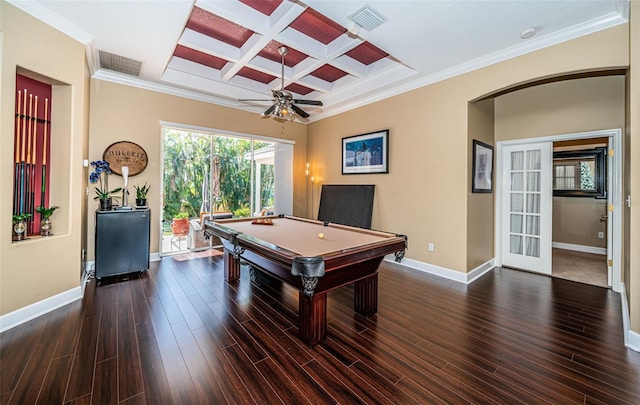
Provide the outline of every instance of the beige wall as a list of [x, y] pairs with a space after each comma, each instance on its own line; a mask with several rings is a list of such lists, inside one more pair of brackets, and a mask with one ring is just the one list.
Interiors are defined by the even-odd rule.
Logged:
[[624, 128], [625, 118], [625, 75], [577, 79], [551, 83], [533, 87], [507, 94], [496, 98], [496, 141], [530, 138], [616, 128]]
[[[467, 158], [469, 162], [467, 177], [467, 270], [473, 270], [494, 256], [494, 228], [495, 222], [494, 193], [472, 193], [473, 173], [473, 140], [475, 139], [494, 147], [494, 114], [494, 98], [482, 101], [469, 103], [468, 122], [468, 139]], [[493, 172], [492, 177], [494, 182], [496, 177]], [[495, 154], [493, 167], [495, 168]], [[495, 183], [492, 188], [495, 192]]]
[[[114, 142], [125, 140], [132, 141], [144, 148], [149, 158], [147, 168], [140, 174], [130, 178], [130, 192], [134, 192], [133, 185], [147, 183], [151, 186], [148, 196], [148, 203], [152, 211], [151, 238], [151, 253], [158, 252], [160, 244], [161, 196], [161, 121], [185, 124], [193, 126], [294, 140], [294, 183], [299, 186], [294, 187], [294, 214], [303, 215], [305, 211], [304, 186], [304, 166], [306, 162], [306, 126], [299, 123], [287, 122], [284, 127], [273, 119], [262, 119], [259, 114], [246, 112], [151, 91], [94, 79], [91, 82], [91, 110], [89, 160], [101, 159], [105, 149]], [[91, 200], [88, 205], [88, 258], [93, 261], [94, 253], [94, 237], [95, 211], [99, 203]], [[110, 188], [122, 187], [122, 177], [111, 175], [109, 181]], [[95, 195], [91, 192], [91, 199]]]
[[[469, 264], [487, 261], [493, 257], [493, 252], [482, 249], [486, 257], [469, 257], [468, 234], [478, 235], [485, 225], [467, 217], [469, 198], [469, 140], [474, 137], [467, 125], [469, 117], [468, 103], [500, 90], [542, 78], [575, 72], [628, 66], [628, 26], [622, 25], [497, 64], [313, 123], [309, 125], [309, 157], [315, 172], [324, 184], [365, 183], [376, 184], [373, 227], [409, 235], [409, 249], [406, 257], [467, 273]], [[340, 170], [340, 144], [343, 137], [385, 128], [390, 128], [390, 174], [384, 175], [342, 176]], [[428, 252], [427, 246], [429, 242], [435, 243], [435, 252]], [[487, 207], [480, 210], [490, 216]]]
[[[588, 198], [560, 197], [553, 197], [553, 207], [552, 238], [553, 242], [557, 242], [591, 247], [606, 248], [607, 244], [606, 234], [607, 230], [606, 223], [600, 221], [601, 216], [606, 214], [607, 201], [602, 199]], [[598, 232], [603, 232], [604, 238], [597, 238]]]
[[[0, 4], [0, 22], [2, 29], [2, 70], [0, 98], [1, 111], [0, 126], [0, 189], [4, 190], [0, 195], [0, 289], [0, 316], [15, 310], [80, 286], [81, 266], [83, 185], [82, 152], [87, 142], [86, 130], [88, 102], [86, 90], [87, 71], [84, 46], [22, 12], [3, 0]], [[35, 237], [22, 242], [11, 243], [12, 218], [13, 160], [14, 109], [16, 92], [16, 69], [34, 74], [41, 80], [53, 84], [51, 138], [51, 205], [61, 206], [52, 217], [55, 235], [47, 238]]]

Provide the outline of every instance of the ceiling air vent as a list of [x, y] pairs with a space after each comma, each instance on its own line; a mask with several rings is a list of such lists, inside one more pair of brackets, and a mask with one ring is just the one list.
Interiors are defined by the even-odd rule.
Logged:
[[141, 72], [142, 62], [122, 56], [110, 53], [102, 50], [98, 50], [99, 56], [100, 68], [102, 68], [118, 72], [134, 76], [139, 77]]
[[370, 31], [388, 20], [378, 12], [372, 8], [368, 5], [366, 5], [348, 17], [349, 19], [368, 31]]

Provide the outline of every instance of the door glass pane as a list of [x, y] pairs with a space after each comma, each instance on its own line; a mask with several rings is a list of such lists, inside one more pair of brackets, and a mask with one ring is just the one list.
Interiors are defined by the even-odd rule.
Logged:
[[273, 214], [274, 197], [275, 189], [274, 184], [275, 180], [274, 161], [274, 144], [269, 142], [264, 142], [254, 141], [253, 150], [253, 175], [252, 190], [251, 194], [253, 199], [252, 211], [254, 215], [269, 214]]
[[515, 233], [522, 233], [523, 228], [522, 224], [523, 220], [523, 215], [515, 214], [511, 214], [510, 232]]
[[527, 191], [540, 191], [541, 187], [540, 178], [541, 180], [540, 173], [538, 172], [530, 172], [528, 173], [527, 174]]
[[524, 174], [522, 173], [512, 173], [511, 176], [511, 190], [514, 191], [523, 191], [524, 189]]
[[510, 238], [510, 253], [515, 254], [521, 254], [523, 253], [522, 248], [522, 236], [515, 235], [511, 235]]
[[527, 170], [540, 170], [541, 166], [541, 151], [539, 150], [529, 150], [531, 151], [527, 151]]
[[523, 194], [517, 193], [512, 193], [511, 196], [511, 211], [514, 212], [523, 212]]
[[511, 155], [511, 170], [523, 170], [524, 166], [523, 164], [523, 160], [524, 152], [522, 151], [518, 151], [516, 152], [512, 152]]
[[211, 200], [209, 194], [212, 150], [211, 137], [206, 134], [166, 128], [163, 131], [163, 169], [162, 208], [161, 253], [173, 253], [208, 246], [208, 242], [201, 233], [197, 234], [192, 231], [192, 225], [189, 220], [200, 219], [200, 213], [211, 211]]
[[526, 212], [529, 213], [535, 213], [539, 214], [540, 212], [540, 194], [528, 193], [526, 197], [527, 203], [527, 208]]
[[215, 198], [220, 210], [231, 211], [234, 217], [247, 217], [251, 216], [252, 176], [252, 154], [251, 152], [252, 144], [251, 140], [222, 136], [214, 136], [213, 145], [215, 153], [219, 156], [219, 195]]
[[526, 233], [529, 235], [534, 235], [539, 236], [540, 234], [540, 217], [536, 215], [527, 215], [526, 218]]
[[534, 257], [540, 257], [540, 251], [539, 238], [533, 237], [526, 237], [526, 251], [525, 255], [527, 256]]

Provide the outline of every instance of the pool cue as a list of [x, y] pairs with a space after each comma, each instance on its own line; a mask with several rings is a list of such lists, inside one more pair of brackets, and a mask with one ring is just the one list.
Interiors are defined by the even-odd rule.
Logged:
[[24, 116], [22, 124], [22, 140], [21, 150], [20, 177], [20, 207], [19, 212], [20, 214], [24, 213], [24, 203], [25, 177], [25, 152], [26, 130], [26, 115], [27, 89], [24, 89], [23, 110], [23, 114]]
[[34, 107], [33, 126], [33, 132], [31, 158], [30, 162], [31, 168], [30, 190], [29, 199], [29, 205], [30, 209], [29, 212], [31, 215], [30, 219], [31, 221], [31, 231], [34, 232], [34, 225], [36, 222], [34, 217], [35, 215], [35, 197], [36, 189], [35, 180], [37, 145], [37, 132], [38, 110], [38, 97], [37, 94], [34, 98], [34, 102], [35, 108]]
[[45, 205], [46, 179], [47, 150], [47, 141], [48, 135], [47, 131], [48, 127], [48, 98], [45, 98], [44, 125], [43, 144], [42, 165], [41, 188], [41, 206], [44, 207]]
[[[33, 119], [33, 95], [31, 92], [29, 95], [29, 112], [27, 120], [27, 151], [25, 165], [26, 163], [25, 198], [25, 206], [24, 213], [31, 213], [30, 201], [31, 202], [30, 194], [31, 186], [31, 151], [32, 147], [31, 143], [32, 133], [32, 124], [31, 120]], [[29, 219], [27, 219], [27, 229], [26, 233], [28, 236], [31, 224]]]
[[20, 175], [20, 153], [19, 155], [20, 147], [20, 124], [22, 121], [21, 113], [22, 114], [21, 106], [22, 102], [22, 92], [18, 90], [18, 99], [17, 114], [15, 132], [15, 164], [14, 177], [15, 175], [14, 184], [14, 199], [13, 214], [18, 216], [19, 212], [19, 197]]

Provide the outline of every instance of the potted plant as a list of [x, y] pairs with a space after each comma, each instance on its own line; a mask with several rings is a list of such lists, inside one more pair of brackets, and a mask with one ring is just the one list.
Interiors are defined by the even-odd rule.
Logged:
[[16, 235], [16, 239], [19, 240], [23, 239], [23, 235], [25, 232], [27, 227], [25, 222], [32, 216], [28, 213], [23, 213], [21, 214], [13, 215], [13, 229]]
[[187, 211], [183, 211], [176, 214], [173, 219], [171, 226], [172, 232], [174, 236], [186, 236], [189, 234], [190, 226], [189, 219], [189, 215]]
[[189, 220], [189, 216], [188, 212], [180, 212], [174, 216], [171, 227], [174, 236], [185, 236], [189, 234], [190, 227]]
[[122, 190], [120, 187], [109, 191], [108, 182], [108, 175], [112, 173], [108, 162], [103, 160], [91, 161], [91, 165], [95, 167], [95, 169], [90, 175], [90, 182], [95, 183], [100, 182], [100, 187], [95, 187], [96, 195], [93, 200], [100, 200], [100, 210], [110, 210], [112, 207], [112, 200], [118, 198], [111, 195]]
[[147, 193], [149, 190], [150, 186], [146, 183], [142, 186], [135, 185], [134, 187], [136, 191], [136, 206], [141, 207], [143, 207], [147, 205], [146, 198], [147, 200]]
[[60, 207], [56, 206], [52, 206], [47, 208], [42, 206], [38, 206], [35, 210], [36, 212], [40, 213], [41, 217], [41, 236], [49, 236], [52, 228], [52, 226], [50, 218], [53, 214], [56, 209]]

